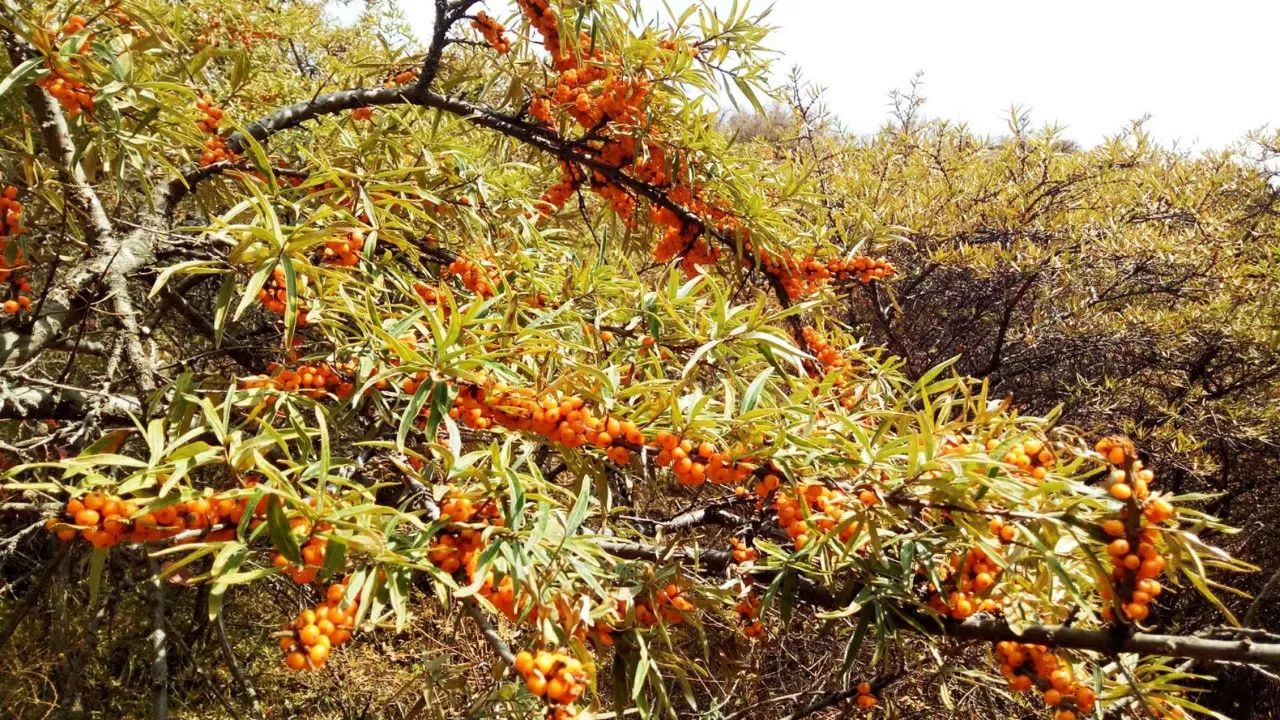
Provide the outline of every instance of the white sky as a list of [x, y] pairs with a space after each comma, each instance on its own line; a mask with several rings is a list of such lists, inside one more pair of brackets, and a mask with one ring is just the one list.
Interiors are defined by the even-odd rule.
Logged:
[[[875, 131], [888, 118], [888, 91], [907, 87], [916, 71], [923, 71], [927, 115], [967, 123], [976, 133], [1003, 134], [1011, 104], [1030, 111], [1034, 125], [1060, 124], [1068, 137], [1089, 146], [1124, 128], [1129, 121], [1150, 113], [1149, 128], [1161, 142], [1199, 148], [1222, 146], [1241, 138], [1248, 130], [1280, 123], [1280, 62], [1275, 51], [1280, 18], [1279, 0], [948, 0], [776, 0], [768, 23], [778, 28], [765, 44], [778, 51], [780, 71], [799, 64], [808, 80], [827, 88], [826, 101], [848, 130], [860, 133]], [[430, 30], [430, 0], [402, 0], [407, 16], [423, 37]], [[488, 0], [491, 14], [507, 16], [515, 3]], [[752, 9], [764, 9], [768, 2], [753, 0]], [[713, 0], [716, 6], [728, 8], [732, 0]]]

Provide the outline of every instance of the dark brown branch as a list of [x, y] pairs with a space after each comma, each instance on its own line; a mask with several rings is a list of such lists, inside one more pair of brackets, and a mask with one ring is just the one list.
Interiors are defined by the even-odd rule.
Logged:
[[1000, 368], [1003, 360], [1003, 354], [1007, 338], [1008, 331], [1012, 321], [1014, 312], [1039, 275], [1037, 271], [1027, 276], [1004, 309], [991, 354], [983, 370], [976, 374], [981, 377], [986, 377], [991, 375]]

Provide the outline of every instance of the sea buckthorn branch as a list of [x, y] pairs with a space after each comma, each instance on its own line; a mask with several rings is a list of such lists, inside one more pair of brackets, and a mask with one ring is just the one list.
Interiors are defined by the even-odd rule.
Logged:
[[[91, 245], [100, 245], [113, 234], [112, 226], [101, 200], [89, 184], [83, 169], [77, 160], [76, 150], [65, 115], [52, 96], [42, 87], [36, 84], [28, 84], [25, 89], [26, 101], [40, 130], [46, 151], [53, 161], [60, 180], [70, 189], [68, 197], [75, 209], [88, 223], [88, 237]], [[8, 29], [0, 29], [0, 35], [5, 43], [12, 66], [16, 67], [34, 56], [34, 51]], [[6, 14], [6, 19], [10, 24], [15, 21]]]
[[[77, 152], [63, 111], [43, 87], [33, 84], [26, 87], [27, 103], [40, 130], [46, 151], [53, 160], [61, 182], [69, 188], [68, 199], [87, 223], [86, 235], [90, 242], [91, 256], [74, 266], [55, 286], [47, 290], [39, 315], [25, 330], [0, 333], [0, 364], [26, 361], [60, 337], [63, 329], [79, 321], [85, 308], [100, 297], [109, 296], [125, 342], [125, 355], [135, 374], [140, 391], [148, 392], [155, 388], [154, 369], [142, 346], [139, 328], [128, 289], [127, 279], [134, 271], [151, 266], [155, 259], [154, 233], [161, 225], [159, 216], [148, 214], [137, 229], [121, 237], [116, 234], [100, 199], [88, 182], [82, 168], [77, 161]], [[32, 56], [33, 51], [8, 29], [0, 32], [14, 67]], [[168, 189], [163, 183], [158, 193], [162, 200]], [[6, 20], [13, 25], [14, 19], [6, 15]], [[157, 207], [164, 207], [167, 202], [157, 202]]]
[[[1016, 629], [1002, 619], [974, 615], [962, 621], [942, 620], [912, 608], [899, 608], [898, 612], [911, 622], [902, 624], [902, 628], [964, 640], [997, 642], [1004, 641], [1032, 643], [1054, 647], [1091, 651], [1107, 655], [1127, 653], [1280, 667], [1280, 642], [1264, 643], [1245, 638], [1225, 640], [1182, 635], [1169, 635], [1138, 632], [1114, 632], [1111, 628], [1089, 629], [1053, 624], [1030, 624]], [[678, 546], [659, 546], [605, 541], [599, 543], [600, 549], [619, 558], [657, 562], [676, 561], [712, 573], [719, 573], [733, 561], [731, 552], [714, 550], [694, 551]], [[820, 586], [802, 584], [797, 598], [816, 606], [832, 610], [843, 608], [836, 597]]]
[[456, 23], [464, 18], [469, 8], [476, 4], [479, 0], [434, 0], [434, 18], [432, 36], [416, 86], [423, 89], [429, 88], [437, 76], [445, 48], [450, 42], [447, 37], [448, 32]]
[[466, 597], [461, 599], [461, 604], [464, 611], [477, 625], [485, 640], [506, 665], [514, 667], [516, 660], [516, 656], [500, 635], [490, 619], [473, 597]]
[[[246, 132], [260, 142], [279, 132], [296, 127], [310, 120], [365, 106], [411, 105], [448, 112], [478, 126], [498, 132], [566, 162], [591, 169], [607, 180], [649, 201], [699, 233], [708, 233], [727, 248], [738, 250], [738, 241], [718, 229], [715, 225], [672, 198], [670, 191], [635, 178], [591, 153], [575, 147], [573, 143], [543, 127], [458, 98], [441, 95], [429, 90], [420, 83], [410, 88], [396, 87], [358, 88], [320, 95], [313, 99], [281, 108], [247, 126]], [[781, 305], [788, 308], [792, 301], [782, 280], [775, 274], [765, 274]], [[238, 132], [228, 138], [227, 147], [236, 153], [244, 150], [245, 140]], [[793, 329], [799, 333], [799, 324]]]

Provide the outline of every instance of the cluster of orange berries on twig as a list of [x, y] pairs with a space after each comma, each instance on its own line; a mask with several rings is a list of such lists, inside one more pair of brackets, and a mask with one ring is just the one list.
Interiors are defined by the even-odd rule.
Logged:
[[197, 102], [196, 107], [200, 114], [196, 124], [201, 133], [211, 136], [205, 142], [199, 160], [200, 166], [206, 166], [225, 161], [233, 161], [238, 159], [238, 155], [230, 150], [227, 144], [226, 138], [221, 135], [219, 128], [224, 111], [209, 94], [203, 94]]
[[[676, 583], [668, 583], [654, 593], [652, 604], [646, 600], [639, 600], [634, 603], [633, 610], [635, 621], [640, 627], [651, 627], [658, 624], [659, 619], [672, 624], [678, 624], [684, 621], [684, 614], [695, 609], [693, 603], [686, 598], [682, 589]], [[621, 617], [626, 617], [626, 603], [619, 599], [618, 612]]]
[[737, 485], [742, 483], [756, 471], [757, 466], [746, 457], [742, 448], [736, 447], [728, 452], [722, 452], [706, 440], [695, 445], [689, 438], [682, 438], [665, 431], [659, 431], [654, 438], [660, 449], [654, 460], [657, 465], [671, 468], [678, 483], [685, 486], [696, 487], [708, 482], [718, 485]]
[[283, 392], [299, 392], [314, 399], [321, 399], [331, 394], [340, 398], [349, 397], [354, 391], [354, 384], [346, 378], [358, 370], [355, 360], [334, 364], [326, 362], [311, 364], [304, 364], [292, 369], [273, 363], [267, 366], [272, 375], [247, 378], [241, 384], [246, 388], [268, 388]]
[[[109, 548], [124, 542], [152, 542], [172, 538], [190, 530], [206, 531], [188, 536], [178, 542], [192, 542], [199, 536], [211, 541], [228, 540], [235, 538], [236, 528], [248, 509], [249, 498], [243, 497], [233, 498], [226, 494], [215, 494], [142, 512], [137, 501], [126, 499], [112, 494], [95, 491], [66, 502], [62, 518], [50, 518], [46, 526], [62, 540], [69, 541], [78, 535], [97, 548]], [[254, 523], [265, 515], [265, 500], [254, 509]]]
[[[302, 565], [293, 563], [281, 553], [275, 552], [273, 556], [273, 565], [288, 574], [296, 584], [305, 585], [313, 583], [323, 568], [326, 556], [327, 539], [320, 534], [312, 534], [299, 550], [302, 560]], [[290, 519], [291, 530], [305, 530], [309, 524], [305, 518], [295, 517]], [[331, 528], [325, 524], [316, 524], [315, 532], [326, 532]]]
[[[271, 312], [282, 315], [286, 312], [288, 292], [285, 270], [281, 265], [275, 265], [271, 276], [257, 294], [257, 298], [264, 308]], [[299, 300], [297, 320], [299, 325], [306, 325], [308, 311], [304, 303]], [[297, 284], [300, 289], [305, 289], [309, 284], [309, 278], [304, 274], [296, 274]]]
[[450, 489], [440, 507], [441, 518], [461, 527], [448, 527], [436, 535], [428, 554], [429, 561], [447, 573], [452, 574], [464, 568], [473, 573], [478, 552], [483, 549], [483, 536], [484, 526], [501, 527], [504, 523], [497, 503], [490, 499], [477, 503], [454, 489]]
[[205, 93], [195, 103], [200, 116], [197, 122], [197, 127], [203, 134], [217, 134], [224, 112], [217, 104], [213, 97]]
[[1008, 544], [1013, 542], [1016, 537], [1017, 530], [1015, 525], [1007, 522], [1004, 518], [998, 517], [994, 517], [990, 519], [988, 526], [991, 533], [998, 538], [1002, 544]]
[[0, 282], [8, 282], [12, 283], [11, 296], [2, 303], [4, 314], [13, 315], [30, 307], [33, 301], [25, 294], [30, 291], [30, 282], [20, 273], [27, 266], [23, 251], [20, 246], [10, 249], [10, 239], [26, 231], [22, 224], [23, 206], [18, 199], [18, 189], [13, 186], [5, 186], [0, 193]]
[[841, 525], [838, 536], [841, 541], [848, 542], [858, 533], [860, 528], [854, 520], [857, 511], [851, 509], [857, 504], [867, 508], [880, 504], [879, 496], [870, 489], [862, 489], [855, 498], [842, 490], [830, 488], [818, 482], [805, 482], [797, 485], [794, 491], [780, 492], [775, 495], [774, 504], [779, 524], [792, 540], [796, 549], [800, 550], [807, 546], [813, 534], [828, 534]]
[[952, 588], [945, 596], [938, 590], [930, 597], [929, 604], [931, 608], [956, 620], [963, 620], [976, 613], [997, 613], [1000, 609], [1001, 598], [999, 593], [990, 593], [998, 578], [1001, 570], [982, 548], [973, 548], [962, 555], [950, 557], [948, 566], [939, 570], [940, 579], [945, 580], [953, 578]]
[[734, 537], [730, 539], [731, 549], [731, 556], [735, 563], [743, 564], [752, 562], [758, 559], [758, 551], [739, 538]]
[[833, 278], [839, 281], [855, 279], [865, 284], [878, 280], [890, 279], [896, 275], [896, 268], [887, 260], [883, 258], [874, 258], [867, 256], [858, 256], [848, 259], [835, 259], [828, 262], [826, 268]]
[[[46, 60], [51, 73], [37, 81], [37, 85], [43, 88], [59, 102], [69, 117], [73, 119], [83, 113], [91, 113], [94, 108], [94, 99], [95, 91], [76, 74], [78, 60], [71, 58], [66, 69], [59, 63], [57, 53], [53, 51]], [[72, 15], [53, 37], [66, 39], [85, 30], [88, 21], [80, 15]], [[92, 33], [84, 38], [76, 52], [82, 52], [92, 38]]]
[[[530, 114], [545, 124], [554, 125], [554, 111], [560, 108], [582, 128], [591, 131], [593, 138], [587, 143], [594, 156], [605, 164], [655, 187], [670, 188], [671, 181], [668, 159], [662, 147], [632, 131], [645, 117], [644, 109], [653, 89], [647, 77], [626, 78], [607, 69], [612, 58], [598, 47], [585, 48], [591, 40], [584, 32], [576, 52], [562, 48], [556, 13], [545, 0], [519, 0], [520, 9], [539, 32], [559, 74], [552, 89], [536, 95], [530, 103]], [[666, 229], [653, 255], [661, 263], [681, 256], [686, 276], [696, 276], [699, 267], [715, 263], [721, 252], [699, 237], [700, 229], [669, 210], [655, 205], [650, 214], [656, 223]], [[598, 170], [587, 173], [571, 163], [561, 162], [562, 179], [546, 191], [542, 198], [544, 216], [559, 209], [588, 178], [591, 190], [604, 199], [628, 226], [634, 223], [636, 196]], [[672, 200], [717, 222], [716, 213], [704, 207], [689, 188], [680, 185], [670, 189]]]
[[628, 463], [630, 451], [627, 445], [636, 446], [643, 444], [644, 436], [634, 422], [597, 416], [590, 411], [581, 397], [572, 396], [559, 399], [549, 395], [539, 397], [529, 388], [513, 388], [501, 382], [489, 388], [471, 385], [461, 387], [450, 413], [451, 417], [462, 420], [469, 427], [484, 430], [496, 425], [511, 430], [533, 432], [565, 447], [574, 448], [591, 445], [606, 451], [607, 457], [620, 464]]
[[760, 606], [760, 598], [749, 590], [746, 595], [735, 605], [735, 611], [743, 622], [743, 634], [748, 637], [753, 638], [764, 636], [765, 631], [764, 625], [759, 618]]
[[1115, 616], [1111, 605], [1116, 599], [1123, 618], [1140, 623], [1148, 617], [1150, 603], [1164, 591], [1157, 578], [1164, 572], [1166, 561], [1157, 548], [1158, 531], [1154, 527], [1174, 517], [1175, 509], [1165, 498], [1151, 495], [1149, 487], [1154, 478], [1153, 472], [1143, 467], [1130, 441], [1120, 438], [1104, 438], [1098, 442], [1095, 449], [1106, 459], [1111, 468], [1108, 478], [1110, 495], [1124, 503], [1117, 517], [1103, 522], [1102, 531], [1111, 539], [1106, 547], [1114, 568], [1109, 583], [1102, 583], [1100, 589], [1105, 604], [1102, 610], [1103, 619], [1109, 621]]
[[458, 277], [464, 286], [469, 290], [482, 297], [491, 297], [496, 293], [498, 271], [487, 264], [470, 260], [460, 256], [447, 265], [447, 272]]
[[807, 348], [818, 360], [827, 372], [840, 371], [849, 366], [849, 361], [840, 353], [838, 349], [832, 346], [822, 334], [814, 328], [805, 326], [802, 330], [802, 338]]
[[483, 11], [479, 11], [470, 23], [482, 35], [486, 43], [497, 52], [503, 54], [510, 52], [512, 48], [510, 41], [505, 36], [506, 29], [503, 25]]
[[[1051, 447], [1040, 438], [1029, 438], [1020, 444], [1016, 444], [1007, 451], [1003, 458], [1004, 462], [1013, 465], [1036, 482], [1043, 481], [1056, 461], [1056, 456]], [[988, 451], [994, 451], [999, 445], [998, 440], [990, 439], [986, 444]]]
[[394, 87], [398, 85], [403, 85], [413, 81], [418, 77], [418, 70], [415, 66], [390, 74], [384, 80], [384, 87]]
[[801, 340], [804, 347], [816, 357], [823, 373], [835, 373], [833, 383], [841, 406], [850, 411], [856, 406], [861, 394], [855, 390], [849, 391], [848, 386], [852, 378], [852, 367], [848, 358], [829, 342], [823, 334], [811, 327], [804, 327], [801, 331]]
[[351, 115], [353, 120], [358, 121], [366, 122], [371, 120], [373, 116], [373, 108], [369, 106], [361, 106], [353, 109]]
[[323, 252], [324, 263], [346, 267], [352, 267], [358, 264], [361, 256], [361, 252], [364, 246], [364, 234], [358, 230], [352, 230], [326, 240]]
[[855, 701], [856, 706], [861, 709], [870, 709], [876, 706], [878, 701], [874, 694], [871, 684], [866, 682], [860, 682], [856, 688], [857, 694]]
[[[750, 253], [750, 242], [745, 240], [747, 232], [729, 211], [718, 205], [704, 199], [702, 191], [685, 185], [677, 185], [668, 192], [668, 197], [675, 205], [684, 209], [691, 215], [700, 219], [705, 227], [701, 227], [668, 208], [656, 204], [651, 207], [650, 214], [654, 223], [666, 228], [661, 240], [654, 250], [654, 258], [659, 262], [666, 262], [675, 257], [681, 257], [683, 270], [687, 277], [693, 278], [700, 272], [700, 266], [708, 266], [716, 262], [721, 254], [720, 248], [713, 246], [703, 234], [704, 229], [711, 228], [725, 236], [744, 238], [744, 251]], [[667, 182], [665, 168], [661, 176], [653, 181], [659, 185]]]
[[302, 612], [279, 633], [279, 646], [284, 655], [284, 664], [291, 670], [320, 669], [326, 664], [332, 649], [349, 641], [353, 631], [356, 612], [355, 601], [346, 602], [347, 587], [340, 582], [327, 588], [324, 601]]
[[894, 267], [885, 260], [861, 256], [848, 259], [837, 258], [824, 262], [813, 257], [797, 259], [789, 256], [781, 256], [761, 250], [759, 257], [763, 271], [775, 279], [790, 300], [798, 300], [811, 295], [832, 279], [843, 280], [855, 278], [864, 283], [891, 278], [897, 273]]
[[563, 207], [583, 183], [586, 178], [585, 174], [573, 164], [561, 160], [561, 180], [546, 189], [539, 200], [542, 216], [548, 216]]
[[996, 644], [996, 653], [1001, 663], [1000, 670], [1012, 689], [1018, 692], [1025, 692], [1034, 688], [1043, 693], [1043, 700], [1049, 706], [1057, 709], [1056, 720], [1076, 720], [1077, 714], [1088, 715], [1093, 712], [1096, 701], [1096, 695], [1093, 689], [1076, 681], [1070, 664], [1062, 660], [1046, 646], [1003, 641]]
[[527, 689], [534, 695], [543, 698], [552, 705], [547, 717], [558, 720], [577, 716], [572, 704], [584, 693], [587, 676], [584, 666], [580, 661], [562, 651], [539, 651], [535, 654], [522, 650], [515, 656], [513, 668], [524, 679]]

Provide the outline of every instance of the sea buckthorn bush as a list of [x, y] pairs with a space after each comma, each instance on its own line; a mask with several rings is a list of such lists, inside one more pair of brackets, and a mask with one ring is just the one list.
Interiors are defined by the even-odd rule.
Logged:
[[[1208, 714], [1195, 700], [1210, 678], [1172, 665], [1185, 659], [1277, 666], [1280, 646], [1247, 630], [1164, 626], [1172, 598], [1235, 620], [1218, 596], [1247, 565], [1211, 544], [1228, 529], [1205, 512], [1205, 496], [1163, 490], [1139, 443], [1031, 413], [945, 362], [914, 372], [847, 322], [845, 297], [890, 294], [907, 268], [879, 240], [813, 216], [828, 184], [803, 154], [772, 159], [722, 133], [706, 110], [728, 75], [734, 102], [758, 106], [771, 95], [763, 18], [749, 7], [654, 9], [631, 1], [432, 2], [436, 32], [425, 46], [377, 4], [352, 28], [334, 23], [322, 2], [130, 2], [1, 6], [17, 111], [0, 120], [33, 148], [2, 147], [5, 268], [15, 309], [0, 322], [3, 513], [22, 519], [2, 541], [33, 560], [11, 580], [31, 599], [0, 605], [12, 636], [60, 661], [20, 710], [187, 716], [214, 707], [327, 717], [374, 704], [420, 713], [429, 705], [448, 717], [797, 717], [831, 708], [860, 717], [893, 716], [919, 699], [920, 688], [981, 693], [994, 708], [1064, 720], [1139, 707], [1157, 715]], [[25, 608], [55, 606], [78, 628], [41, 639]], [[127, 652], [150, 661], [124, 675], [108, 661]], [[43, 300], [22, 304], [37, 271]]]

